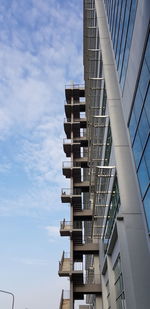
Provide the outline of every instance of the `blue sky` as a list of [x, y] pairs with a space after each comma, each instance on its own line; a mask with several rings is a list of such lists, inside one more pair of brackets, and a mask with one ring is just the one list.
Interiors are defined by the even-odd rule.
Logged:
[[[68, 281], [57, 277], [58, 265], [63, 249], [69, 249], [69, 242], [59, 237], [59, 221], [69, 216], [69, 207], [60, 203], [60, 195], [61, 187], [69, 185], [64, 178], [61, 171], [62, 161], [66, 160], [62, 148], [62, 140], [64, 136], [63, 128], [64, 108], [64, 85], [71, 82], [82, 83], [82, 1], [78, 0], [71, 1], [67, 0], [0, 0], [0, 6], [0, 145], [0, 244], [1, 248], [0, 261], [0, 289], [12, 291], [15, 295], [15, 309], [58, 309], [61, 291], [62, 287], [67, 287]], [[0, 293], [0, 308], [9, 309], [11, 304], [11, 298]]]

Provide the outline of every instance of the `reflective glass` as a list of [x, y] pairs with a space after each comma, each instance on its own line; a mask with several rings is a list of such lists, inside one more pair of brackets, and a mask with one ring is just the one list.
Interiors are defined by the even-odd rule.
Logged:
[[150, 37], [149, 37], [146, 50], [145, 59], [149, 70], [150, 72]]
[[120, 47], [121, 43], [122, 33], [124, 21], [125, 12], [126, 0], [123, 0], [122, 4], [121, 17], [119, 29], [119, 33], [117, 42], [117, 46], [116, 57], [117, 66], [118, 68], [119, 59], [120, 51]]
[[146, 114], [144, 108], [141, 115], [141, 119], [140, 120], [138, 129], [141, 142], [141, 143], [144, 149], [144, 147], [146, 142], [149, 134], [149, 125]]
[[142, 97], [144, 100], [146, 92], [148, 85], [150, 77], [150, 73], [147, 66], [146, 61], [144, 60], [141, 73], [140, 76], [139, 85]]
[[140, 139], [138, 133], [137, 134], [133, 145], [133, 149], [135, 161], [135, 162], [137, 169], [141, 158], [142, 152], [142, 148]]
[[143, 101], [139, 88], [138, 89], [135, 97], [134, 104], [134, 108], [135, 116], [138, 123], [138, 121], [140, 116], [143, 103]]
[[145, 160], [148, 172], [150, 178], [150, 137], [149, 137], [146, 147], [144, 153]]
[[114, 39], [114, 48], [116, 54], [116, 49], [118, 38], [118, 34], [120, 22], [120, 16], [122, 5], [122, 0], [120, 0], [118, 4], [118, 14], [116, 22], [116, 27]]
[[133, 141], [137, 127], [137, 124], [135, 114], [133, 110], [132, 113], [129, 126], [130, 134], [131, 142], [133, 142]]
[[143, 197], [147, 189], [149, 182], [149, 178], [148, 174], [147, 169], [144, 158], [143, 158], [140, 164], [138, 172], [138, 177], [140, 185], [141, 192], [142, 196]]
[[147, 117], [149, 124], [150, 126], [150, 86], [149, 86], [146, 98], [144, 106]]
[[112, 37], [113, 47], [114, 45], [114, 40], [116, 32], [116, 22], [119, 16], [117, 16], [118, 12], [118, 0], [116, 0], [116, 2], [114, 14], [114, 19], [112, 33]]
[[149, 231], [150, 233], [150, 186], [145, 197], [144, 201], [144, 205], [145, 213], [147, 221]]

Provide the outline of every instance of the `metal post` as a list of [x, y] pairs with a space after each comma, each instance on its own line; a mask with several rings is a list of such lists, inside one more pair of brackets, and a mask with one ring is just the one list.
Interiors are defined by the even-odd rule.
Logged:
[[14, 302], [15, 298], [13, 293], [8, 291], [2, 290], [0, 290], [0, 292], [11, 295], [12, 297], [12, 309], [14, 309]]

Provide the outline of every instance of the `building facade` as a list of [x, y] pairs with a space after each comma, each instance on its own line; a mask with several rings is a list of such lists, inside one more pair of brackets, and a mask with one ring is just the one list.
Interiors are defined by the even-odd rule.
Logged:
[[64, 141], [64, 150], [69, 160], [63, 163], [63, 173], [65, 177], [70, 178], [70, 188], [62, 190], [61, 198], [63, 203], [70, 203], [70, 221], [62, 220], [60, 227], [60, 236], [68, 236], [70, 240], [70, 254], [63, 253], [62, 258], [59, 264], [59, 275], [69, 277], [70, 283], [70, 290], [67, 294], [63, 291], [60, 304], [60, 309], [77, 309], [76, 300], [85, 300], [85, 305], [80, 305], [79, 309], [148, 309], [150, 305], [150, 178], [150, 63], [150, 0], [84, 0], [83, 5], [84, 73], [85, 85], [74, 85], [66, 87], [66, 96], [64, 129], [67, 137]]

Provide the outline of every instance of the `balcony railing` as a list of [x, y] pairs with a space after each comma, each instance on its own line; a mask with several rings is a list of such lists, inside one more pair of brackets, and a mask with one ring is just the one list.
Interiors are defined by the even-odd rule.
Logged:
[[64, 118], [64, 123], [79, 123], [85, 121], [86, 123], [86, 118], [84, 117], [80, 118], [73, 118], [75, 119], [68, 118]]
[[72, 84], [70, 85], [65, 85], [65, 89], [83, 89], [83, 91], [85, 87], [84, 84]]
[[82, 222], [78, 221], [73, 221], [75, 222], [70, 221], [66, 221], [64, 218], [64, 220], [60, 222], [60, 228], [63, 229], [67, 230], [66, 229], [68, 230], [69, 229], [74, 229], [79, 230], [77, 229], [81, 230], [82, 228]]
[[84, 284], [88, 284], [92, 285], [99, 284], [101, 283], [100, 274], [89, 274], [91, 275], [87, 274], [86, 275], [85, 274], [83, 278], [84, 280]]
[[67, 301], [68, 305], [68, 308], [70, 308], [70, 304], [69, 306], [70, 302], [70, 291], [68, 290], [62, 290], [61, 298], [60, 303], [59, 309], [62, 309], [63, 307], [63, 302], [66, 301]]
[[[83, 271], [83, 263], [81, 262], [76, 262], [74, 263], [72, 258], [71, 260], [70, 252], [67, 252], [63, 251], [62, 257], [60, 262], [59, 263], [59, 271], [63, 271], [63, 266], [65, 263], [65, 261], [68, 265], [67, 264], [68, 268], [68, 272], [73, 271]], [[66, 272], [66, 269], [65, 270]]]

